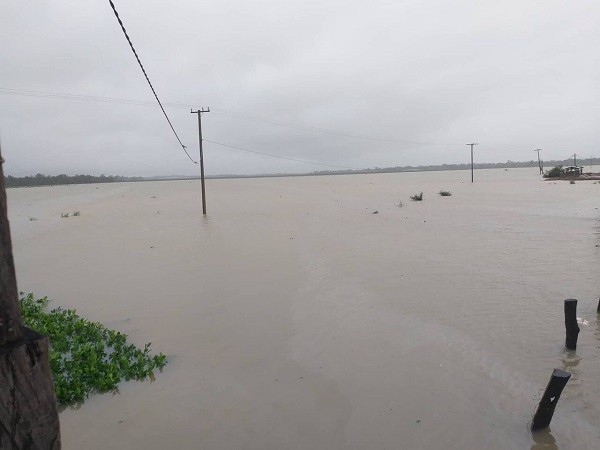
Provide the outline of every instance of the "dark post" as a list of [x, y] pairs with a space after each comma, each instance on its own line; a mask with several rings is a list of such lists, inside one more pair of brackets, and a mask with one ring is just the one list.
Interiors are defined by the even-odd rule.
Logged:
[[600, 298], [598, 304], [597, 309], [597, 313], [600, 314]]
[[543, 169], [540, 157], [540, 153], [539, 152], [543, 149], [536, 149], [533, 151], [537, 152], [538, 160], [538, 167], [539, 165], [540, 174], [543, 174]]
[[559, 399], [563, 389], [570, 378], [571, 374], [560, 369], [554, 369], [552, 375], [537, 409], [534, 416], [531, 427], [531, 431], [536, 431], [548, 427], [552, 419], [556, 405]]
[[201, 124], [201, 117], [202, 113], [211, 111], [208, 107], [206, 110], [203, 107], [201, 110], [193, 111], [192, 109], [191, 113], [194, 113], [198, 115], [199, 142], [200, 163], [201, 173], [201, 182], [202, 200], [202, 204], [203, 214], [206, 215], [206, 206], [205, 183], [204, 169], [203, 150], [203, 144]]
[[565, 326], [566, 328], [566, 341], [565, 345], [567, 349], [572, 350], [576, 350], [578, 336], [580, 329], [577, 323], [576, 311], [577, 309], [577, 299], [566, 299], [564, 302]]
[[7, 203], [2, 166], [3, 160], [0, 153], [0, 449], [60, 449], [60, 439], [59, 418], [48, 358], [48, 338], [23, 326], [19, 309], [17, 288], [9, 225], [7, 215]]
[[473, 184], [474, 178], [474, 173], [473, 154], [473, 149], [474, 145], [477, 145], [477, 143], [469, 143], [471, 144], [466, 144], [466, 145], [471, 147], [471, 180]]

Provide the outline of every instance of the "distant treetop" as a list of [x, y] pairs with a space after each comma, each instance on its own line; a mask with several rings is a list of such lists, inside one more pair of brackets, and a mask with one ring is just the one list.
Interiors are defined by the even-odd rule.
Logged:
[[38, 186], [61, 185], [118, 182], [142, 180], [142, 177], [128, 177], [107, 175], [96, 176], [79, 174], [72, 176], [61, 174], [53, 176], [38, 173], [34, 176], [16, 177], [10, 175], [5, 177], [5, 183], [6, 187], [29, 187]]

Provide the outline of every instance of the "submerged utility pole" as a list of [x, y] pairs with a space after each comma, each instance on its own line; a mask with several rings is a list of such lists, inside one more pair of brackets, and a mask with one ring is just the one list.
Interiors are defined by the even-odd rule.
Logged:
[[200, 163], [201, 173], [201, 182], [202, 200], [202, 204], [203, 214], [206, 215], [206, 206], [205, 183], [204, 167], [203, 152], [203, 147], [202, 143], [203, 141], [202, 137], [201, 118], [202, 113], [210, 112], [210, 108], [205, 109], [203, 108], [196, 111], [191, 110], [190, 113], [199, 115], [198, 116], [199, 144]]
[[574, 164], [573, 164], [576, 168], [577, 164], [576, 157], [577, 156], [575, 152], [573, 156], [574, 160]]
[[540, 148], [536, 149], [533, 151], [537, 152], [538, 158], [538, 162], [540, 173], [541, 174], [543, 174], [543, 169], [540, 157], [540, 153], [539, 152], [543, 149], [538, 149]]
[[473, 174], [474, 170], [473, 159], [473, 148], [475, 145], [479, 145], [476, 143], [469, 143], [471, 144], [466, 144], [466, 145], [471, 147], [471, 180], [473, 184], [474, 179], [474, 175]]

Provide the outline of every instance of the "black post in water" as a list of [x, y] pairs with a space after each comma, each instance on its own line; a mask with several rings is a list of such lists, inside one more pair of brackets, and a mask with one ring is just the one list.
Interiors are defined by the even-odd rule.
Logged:
[[206, 215], [206, 206], [205, 183], [204, 169], [203, 150], [203, 144], [202, 146], [203, 141], [202, 136], [201, 121], [201, 117], [202, 113], [211, 111], [208, 107], [206, 110], [203, 108], [200, 110], [195, 111], [191, 110], [191, 113], [198, 115], [199, 142], [200, 163], [201, 173], [201, 180], [202, 202], [203, 214]]
[[600, 314], [600, 298], [598, 304], [597, 309], [597, 313]]
[[564, 302], [565, 324], [566, 330], [566, 340], [565, 345], [567, 349], [572, 350], [576, 350], [578, 336], [580, 329], [577, 323], [576, 311], [577, 307], [577, 299], [566, 299]]
[[552, 375], [541, 400], [535, 413], [531, 427], [531, 431], [537, 431], [548, 427], [552, 419], [556, 405], [559, 399], [563, 389], [570, 378], [571, 374], [560, 369], [554, 369]]

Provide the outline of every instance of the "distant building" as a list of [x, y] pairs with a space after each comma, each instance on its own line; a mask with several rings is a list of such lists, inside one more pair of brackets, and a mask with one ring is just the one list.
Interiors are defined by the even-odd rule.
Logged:
[[569, 167], [565, 167], [565, 175], [568, 176], [577, 176], [582, 175], [583, 171], [583, 167], [579, 166], [567, 166]]

